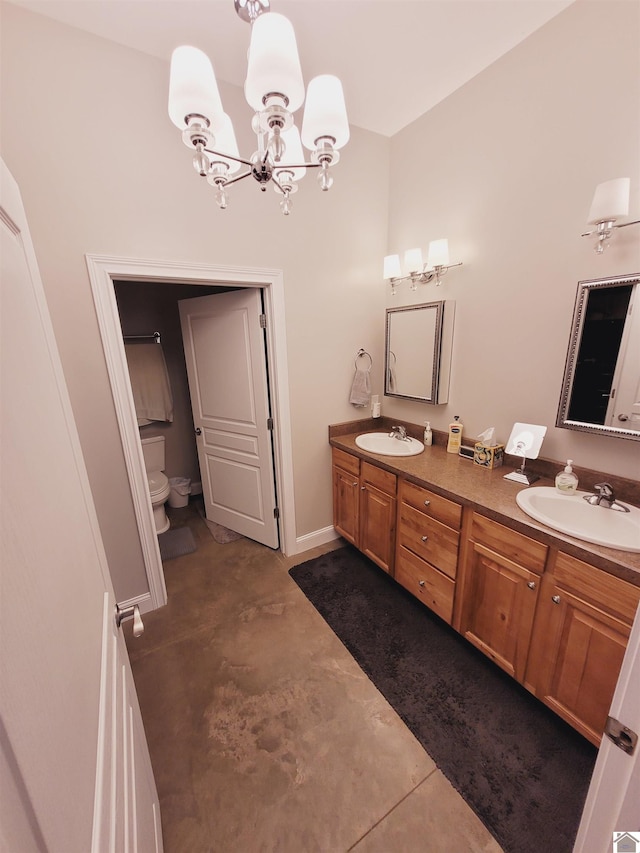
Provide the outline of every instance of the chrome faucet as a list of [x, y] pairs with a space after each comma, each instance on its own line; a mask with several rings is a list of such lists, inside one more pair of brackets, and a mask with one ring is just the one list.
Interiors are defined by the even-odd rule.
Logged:
[[613, 487], [608, 483], [601, 483], [594, 486], [594, 490], [595, 494], [585, 495], [583, 499], [587, 501], [589, 504], [624, 512], [630, 512], [629, 508], [624, 505], [617, 502], [615, 498]]
[[407, 435], [405, 427], [401, 425], [397, 425], [392, 427], [390, 434], [389, 432], [389, 437], [394, 437], [400, 440], [407, 440]]

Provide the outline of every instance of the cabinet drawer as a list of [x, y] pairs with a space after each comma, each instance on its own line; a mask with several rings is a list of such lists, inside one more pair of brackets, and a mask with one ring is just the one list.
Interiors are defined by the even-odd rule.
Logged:
[[457, 530], [461, 527], [462, 508], [459, 504], [442, 497], [426, 489], [404, 480], [400, 480], [399, 496], [400, 500], [446, 525]]
[[395, 498], [396, 492], [396, 475], [386, 471], [362, 460], [361, 469], [361, 477], [362, 481], [372, 485], [378, 489]]
[[566, 554], [558, 553], [552, 573], [558, 587], [572, 591], [585, 600], [623, 620], [630, 626], [633, 622], [640, 598], [640, 588]]
[[357, 477], [360, 471], [360, 459], [346, 452], [336, 448], [332, 448], [332, 460], [334, 465], [339, 467], [345, 471], [352, 474]]
[[459, 534], [452, 529], [406, 504], [402, 504], [400, 512], [399, 533], [399, 543], [452, 578], [456, 576], [458, 554]]
[[541, 574], [544, 570], [548, 547], [542, 544], [474, 512], [472, 524], [471, 538], [477, 542], [531, 571]]
[[451, 624], [452, 618], [455, 584], [452, 580], [419, 558], [404, 547], [399, 547], [397, 554], [395, 579], [404, 587], [449, 624]]

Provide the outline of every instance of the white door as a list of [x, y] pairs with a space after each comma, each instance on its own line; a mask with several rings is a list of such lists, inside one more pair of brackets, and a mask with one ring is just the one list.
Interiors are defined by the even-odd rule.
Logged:
[[185, 300], [179, 303], [185, 354], [207, 520], [218, 523], [272, 548], [278, 548], [278, 522], [275, 514], [276, 498], [264, 331], [261, 325], [261, 293], [256, 287]]
[[125, 644], [114, 622], [115, 600], [83, 459], [19, 190], [4, 163], [0, 160], [1, 314], [1, 430], [0, 697], [0, 849], [10, 851], [48, 850], [69, 852], [162, 851], [158, 800]]
[[613, 395], [610, 399], [605, 421], [606, 425], [627, 429], [640, 429], [640, 372], [638, 368], [640, 361], [640, 297], [639, 286], [635, 285], [631, 296], [617, 363], [613, 380]]

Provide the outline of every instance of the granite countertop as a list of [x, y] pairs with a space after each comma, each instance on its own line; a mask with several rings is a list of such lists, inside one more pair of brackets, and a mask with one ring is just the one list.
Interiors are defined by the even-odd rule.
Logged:
[[[473, 464], [472, 460], [448, 453], [444, 446], [425, 447], [424, 453], [411, 457], [390, 457], [364, 451], [355, 444], [355, 438], [362, 430], [345, 434], [335, 434], [330, 426], [329, 431], [330, 445], [373, 463], [382, 468], [473, 509], [526, 535], [549, 546], [560, 550], [640, 587], [640, 554], [608, 548], [574, 539], [537, 522], [521, 510], [515, 500], [516, 494], [527, 486], [503, 479], [505, 474], [512, 469], [509, 465], [489, 470]], [[554, 486], [553, 480], [541, 478], [534, 485]]]

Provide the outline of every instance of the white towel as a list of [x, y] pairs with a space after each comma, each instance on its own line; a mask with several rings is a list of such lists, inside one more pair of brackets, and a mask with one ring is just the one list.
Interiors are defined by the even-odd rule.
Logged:
[[371, 392], [370, 383], [370, 368], [366, 369], [356, 367], [355, 373], [350, 393], [349, 402], [355, 406], [360, 407], [367, 406], [370, 401]]
[[165, 359], [161, 345], [156, 343], [126, 344], [125, 348], [138, 425], [141, 426], [156, 421], [173, 422], [173, 401]]

